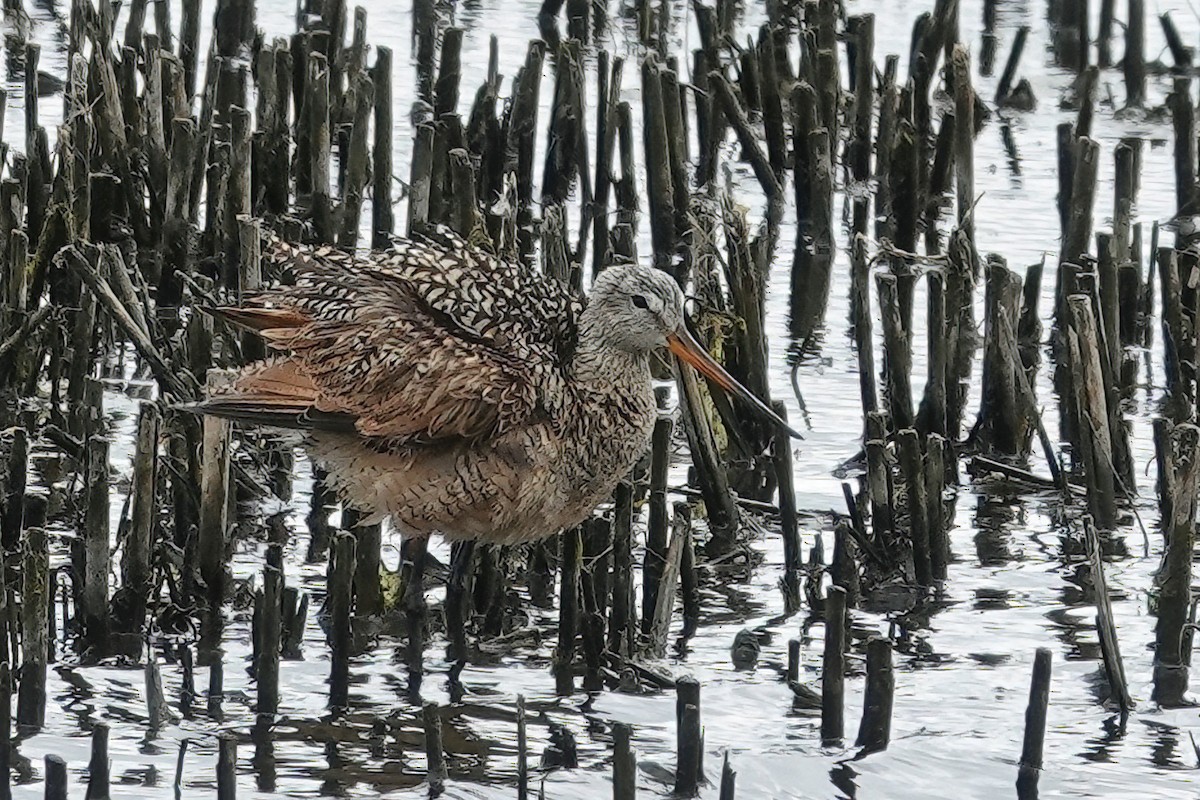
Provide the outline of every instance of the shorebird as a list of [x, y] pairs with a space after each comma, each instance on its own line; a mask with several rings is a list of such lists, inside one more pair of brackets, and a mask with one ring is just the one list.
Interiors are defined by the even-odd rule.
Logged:
[[274, 354], [239, 371], [229, 388], [196, 404], [195, 411], [260, 426], [300, 430], [309, 455], [323, 467], [343, 502], [368, 516], [364, 523], [389, 519], [403, 537], [424, 541], [434, 532], [448, 539], [513, 544], [536, 540], [581, 523], [630, 471], [648, 445], [657, 412], [651, 383], [650, 356], [663, 347], [779, 426], [787, 424], [725, 371], [687, 331], [681, 287], [666, 272], [640, 265], [611, 266], [598, 274], [589, 297], [577, 296], [555, 279], [490, 255], [441, 230], [360, 255], [325, 246], [304, 246], [271, 239], [263, 254], [291, 279], [236, 306], [208, 309], [217, 317], [260, 334]]

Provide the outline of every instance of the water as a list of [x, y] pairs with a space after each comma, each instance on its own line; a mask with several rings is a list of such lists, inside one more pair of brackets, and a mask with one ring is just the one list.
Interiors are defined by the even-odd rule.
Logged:
[[[1076, 573], [1079, 560], [1051, 519], [1059, 504], [1053, 498], [1012, 495], [968, 481], [959, 490], [951, 542], [954, 559], [936, 613], [904, 618], [913, 640], [898, 653], [892, 743], [888, 750], [857, 761], [851, 749], [821, 747], [816, 716], [793, 712], [783, 675], [787, 640], [799, 635], [806, 614], [782, 620], [782, 543], [771, 531], [754, 540], [764, 562], [750, 575], [723, 574], [704, 583], [702, 625], [684, 654], [672, 653], [663, 666], [701, 679], [707, 773], [714, 779], [727, 749], [738, 772], [739, 796], [771, 798], [948, 798], [1012, 796], [1034, 649], [1049, 646], [1055, 658], [1041, 794], [1046, 797], [1178, 797], [1195, 792], [1197, 759], [1188, 736], [1200, 726], [1195, 710], [1160, 711], [1150, 702], [1153, 626], [1146, 599], [1161, 550], [1152, 498], [1151, 408], [1163, 385], [1160, 352], [1146, 353], [1147, 375], [1130, 408], [1142, 517], [1151, 528], [1148, 553], [1132, 520], [1116, 533], [1107, 572], [1129, 683], [1138, 707], [1123, 732], [1100, 702], [1103, 671], [1090, 607]], [[583, 695], [556, 699], [549, 670], [554, 615], [534, 610], [532, 624], [544, 631], [540, 644], [522, 643], [463, 671], [467, 695], [446, 717], [450, 798], [515, 797], [515, 699], [527, 696], [533, 762], [549, 741], [550, 723], [567, 726], [578, 738], [580, 768], [542, 775], [547, 798], [610, 797], [611, 721], [633, 723], [643, 796], [667, 795], [674, 762], [674, 696], [604, 693], [588, 706]], [[240, 746], [239, 797], [424, 797], [420, 710], [405, 697], [402, 640], [384, 637], [370, 653], [353, 661], [349, 712], [334, 719], [327, 709], [328, 654], [322, 630], [310, 613], [302, 661], [282, 662], [280, 718], [271, 743]], [[112, 770], [119, 797], [169, 797], [180, 741], [188, 739], [183, 797], [213, 796], [217, 731], [247, 732], [253, 724], [249, 610], [236, 606], [224, 637], [226, 702], [220, 721], [199, 713], [148, 736], [142, 671], [121, 665], [78, 667], [66, 654], [51, 670], [46, 728], [18, 745], [26, 770], [16, 797], [40, 797], [41, 762], [47, 752], [66, 757], [79, 796], [94, 722], [110, 722]], [[1032, 28], [1019, 76], [1030, 80], [1040, 103], [1036, 112], [1006, 115], [1019, 156], [1006, 154], [995, 116], [976, 140], [977, 239], [981, 252], [1000, 252], [1017, 270], [1057, 251], [1055, 124], [1074, 115], [1057, 107], [1072, 77], [1051, 64], [1044, 3], [1015, 1], [999, 5], [1000, 67], [1018, 25]], [[859, 449], [860, 418], [855, 360], [846, 329], [849, 267], [843, 231], [822, 347], [798, 366], [813, 429], [799, 449], [795, 479], [808, 547], [844, 502], [832, 469]], [[1100, 105], [1092, 133], [1103, 145], [1095, 227], [1102, 230], [1112, 217], [1113, 146], [1123, 135], [1146, 137], [1138, 220], [1168, 219], [1174, 207], [1169, 125]], [[456, 13], [464, 34], [463, 103], [484, 78], [489, 34], [500, 38], [501, 73], [513, 77], [536, 30], [537, 0], [463, 2]], [[396, 50], [396, 172], [407, 176], [411, 133], [406, 113], [413, 99], [409, 4], [368, 0], [369, 40]], [[768, 296], [772, 391], [800, 418], [790, 387], [787, 292], [793, 218], [787, 217]], [[899, 52], [904, 76], [912, 20], [934, 2], [849, 1], [850, 13], [876, 13], [876, 59]], [[293, 534], [285, 552], [286, 579], [322, 601], [325, 564], [306, 564], [305, 493], [298, 491], [290, 521]], [[136, 402], [116, 383], [105, 399], [113, 420], [112, 466], [128, 474]], [[1186, 0], [1160, 0], [1148, 9], [1147, 51], [1151, 58], [1166, 48], [1152, 14], [1171, 11], [1187, 42], [1196, 42], [1200, 27]], [[629, 57], [623, 91], [639, 116], [636, 49], [617, 14], [601, 45]], [[735, 671], [728, 654], [736, 632], [749, 627], [771, 633], [755, 670]], [[44, 70], [64, 75], [64, 56], [47, 10], [31, 9]], [[439, 639], [426, 652], [425, 698], [447, 705], [445, 642]], [[260, 2], [257, 22], [271, 36], [293, 32], [293, 5]], [[978, 59], [982, 14], [980, 0], [963, 0], [960, 35]], [[252, 579], [262, 565], [262, 541], [243, 541], [232, 563], [236, 578]], [[756, 213], [762, 204], [747, 166], [730, 162], [741, 199]], [[847, 734], [855, 735], [864, 682], [857, 676], [847, 680]], [[804, 651], [805, 679], [818, 677], [822, 627], [815, 625]], [[1053, 437], [1057, 413], [1045, 367], [1037, 389]], [[20, 80], [9, 80], [8, 132], [20, 132]], [[855, 629], [887, 631], [887, 617], [855, 611]], [[1124, 95], [1119, 71], [1102, 74], [1099, 97]], [[177, 697], [182, 673], [174, 663], [163, 663], [167, 698]], [[917, 334], [913, 393], [920, 394], [926, 341]], [[690, 49], [698, 40], [690, 22], [677, 28], [674, 47]], [[40, 113], [46, 123], [61, 115], [61, 97], [44, 97]], [[383, 744], [372, 740], [372, 723], [386, 717], [392, 730]], [[58, 564], [71, 531], [51, 531]], [[552, 86], [548, 67], [542, 95], [541, 138]], [[1156, 78], [1148, 103], [1160, 105], [1168, 84]], [[118, 514], [128, 487], [114, 482], [112, 509]], [[997, 78], [975, 78], [981, 95], [991, 98]], [[385, 534], [385, 561], [394, 565], [396, 541]], [[1046, 276], [1042, 309], [1049, 309], [1053, 280]], [[750, 10], [743, 29], [756, 29], [760, 11]], [[296, 486], [306, 486], [307, 465], [300, 461]], [[197, 688], [207, 687], [207, 669], [196, 668]], [[645, 223], [639, 249], [650, 252]]]

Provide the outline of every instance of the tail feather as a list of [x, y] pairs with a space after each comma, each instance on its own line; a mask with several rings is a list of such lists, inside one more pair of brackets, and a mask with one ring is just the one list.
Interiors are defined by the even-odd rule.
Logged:
[[202, 306], [200, 310], [216, 318], [231, 324], [260, 334], [269, 339], [278, 338], [294, 329], [308, 324], [310, 320], [303, 314], [291, 309], [285, 309], [245, 306]]
[[310, 405], [268, 395], [230, 394], [179, 406], [180, 410], [227, 419], [255, 426], [296, 430], [314, 430], [354, 434], [356, 418], [352, 415], [338, 412], [325, 412], [317, 410]]
[[323, 403], [321, 393], [309, 377], [303, 373], [293, 359], [281, 357], [263, 361], [242, 369], [228, 390], [212, 394], [206, 400], [180, 407], [193, 413], [215, 416], [264, 427], [341, 432], [355, 432], [356, 415], [342, 412]]

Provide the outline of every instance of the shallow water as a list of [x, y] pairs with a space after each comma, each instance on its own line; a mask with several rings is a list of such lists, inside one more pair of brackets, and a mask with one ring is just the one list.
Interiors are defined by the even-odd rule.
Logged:
[[[1197, 759], [1188, 736], [1200, 727], [1196, 711], [1160, 711], [1149, 701], [1154, 618], [1147, 611], [1147, 595], [1160, 550], [1155, 524], [1150, 412], [1163, 383], [1159, 352], [1145, 353], [1148, 378], [1130, 408], [1142, 517], [1150, 528], [1148, 555], [1133, 521], [1114, 533], [1107, 576], [1131, 691], [1139, 705], [1123, 732], [1100, 702], [1103, 675], [1093, 617], [1075, 570], [1080, 560], [1053, 523], [1057, 500], [1004, 494], [963, 479], [951, 540], [954, 559], [937, 611], [911, 632], [913, 640], [898, 653], [892, 745], [860, 761], [852, 749], [821, 747], [816, 716], [794, 713], [783, 674], [788, 639], [799, 635], [806, 614], [782, 620], [782, 544], [769, 532], [754, 542], [764, 561], [749, 577], [706, 584], [702, 623], [686, 654], [669, 657], [663, 666], [701, 679], [707, 773], [715, 779], [724, 750], [731, 753], [742, 798], [947, 798], [1012, 796], [1034, 649], [1052, 648], [1054, 672], [1041, 791], [1043, 797], [1178, 797], [1196, 793]], [[553, 636], [464, 670], [467, 698], [447, 710], [448, 798], [515, 797], [515, 698], [524, 693], [530, 708], [530, 745], [534, 762], [549, 740], [551, 723], [567, 726], [578, 738], [580, 767], [544, 775], [547, 798], [610, 796], [611, 721], [632, 722], [644, 795], [667, 794], [674, 761], [674, 696], [603, 693], [584, 709], [585, 695], [557, 699], [548, 669]], [[350, 712], [334, 720], [327, 709], [328, 649], [314, 614], [310, 614], [302, 661], [282, 662], [280, 721], [270, 750], [241, 745], [238, 796], [425, 796], [419, 710], [406, 699], [401, 640], [383, 638], [369, 654], [353, 660]], [[190, 741], [183, 772], [184, 796], [213, 796], [216, 731], [247, 732], [253, 724], [249, 611], [239, 610], [225, 630], [225, 717], [216, 721], [202, 712], [147, 736], [142, 670], [116, 666], [73, 667], [69, 655], [51, 671], [47, 728], [19, 744], [34, 770], [16, 796], [40, 797], [41, 758], [51, 752], [69, 760], [73, 782], [83, 780], [93, 722], [110, 722], [112, 769], [120, 797], [168, 797], [180, 741]], [[992, 118], [976, 141], [977, 241], [981, 252], [999, 252], [1018, 271], [1058, 249], [1055, 125], [1074, 116], [1057, 105], [1072, 76], [1051, 65], [1044, 2], [1000, 3], [998, 71], [1017, 26], [1031, 26], [1020, 75], [1030, 80], [1040, 103], [1036, 112]], [[860, 417], [855, 359], [846, 330], [849, 281], [843, 230], [822, 347], [798, 366], [812, 428], [795, 461], [798, 506], [807, 512], [806, 549], [826, 526], [822, 514], [843, 509], [840, 482], [831, 471], [859, 448]], [[1101, 105], [1092, 132], [1103, 145], [1095, 227], [1107, 226], [1112, 206], [1113, 147], [1123, 135], [1158, 141], [1144, 150], [1138, 220], [1168, 219], [1175, 207], [1169, 125], [1122, 117]], [[484, 77], [489, 34], [500, 38], [501, 73], [513, 76], [536, 29], [537, 0], [462, 2], [456, 22], [464, 26], [463, 109]], [[409, 46], [410, 4], [369, 0], [369, 39], [396, 51], [396, 172], [407, 176], [413, 77]], [[800, 419], [790, 385], [787, 297], [793, 218], [789, 210], [768, 293], [772, 392]], [[876, 13], [876, 60], [899, 52], [904, 75], [912, 20], [934, 2], [849, 1], [850, 13]], [[324, 592], [324, 563], [305, 564], [306, 464], [300, 460], [285, 563], [288, 582], [301, 585], [318, 608]], [[114, 424], [113, 466], [128, 473], [136, 405], [115, 383], [105, 400]], [[1151, 14], [1170, 11], [1189, 43], [1200, 31], [1187, 0], [1161, 0], [1148, 9], [1147, 53], [1153, 58], [1165, 44]], [[734, 635], [746, 627], [772, 633], [755, 670], [736, 671], [728, 658]], [[617, 15], [601, 45], [629, 56], [623, 86], [636, 116], [639, 112], [635, 48]], [[436, 639], [427, 652], [423, 698], [447, 705], [445, 642]], [[45, 70], [63, 75], [63, 58], [45, 10], [32, 9]], [[292, 3], [262, 2], [257, 21], [270, 37], [294, 30]], [[962, 1], [961, 36], [978, 55], [982, 14], [980, 0]], [[261, 570], [262, 543], [242, 542], [233, 565], [236, 578], [249, 578]], [[853, 737], [862, 700], [862, 678], [847, 680], [847, 733]], [[762, 206], [748, 167], [732, 165], [740, 196], [752, 209]], [[815, 679], [820, 662], [822, 626], [816, 625], [805, 649], [806, 678]], [[1037, 389], [1053, 437], [1058, 414], [1045, 367]], [[10, 81], [7, 131], [21, 129], [19, 85]], [[915, 345], [914, 395], [921, 393], [926, 341], [919, 332]], [[1100, 97], [1125, 95], [1119, 71], [1102, 74]], [[372, 743], [372, 721], [389, 716], [400, 733]], [[888, 631], [886, 617], [854, 612], [855, 627]], [[167, 698], [179, 696], [179, 666], [163, 662]], [[61, 115], [61, 97], [46, 97], [40, 110], [44, 122]], [[698, 40], [688, 24], [677, 31], [675, 46], [682, 51]], [[542, 92], [541, 138], [553, 84], [548, 66]], [[1008, 124], [1018, 153], [1015, 162], [1003, 147], [1000, 124]], [[975, 79], [984, 98], [992, 95], [998, 76]], [[126, 488], [114, 486], [112, 513], [119, 514]], [[1161, 103], [1166, 83], [1151, 84], [1150, 103]], [[1049, 310], [1054, 282], [1047, 273], [1042, 308]], [[61, 560], [70, 531], [53, 531]], [[385, 534], [385, 560], [394, 563], [396, 541]], [[553, 626], [554, 615], [536, 611], [535, 624]], [[195, 683], [202, 692], [209, 676], [198, 666]], [[756, 12], [750, 11], [743, 29], [757, 29]], [[639, 248], [650, 251], [644, 223]]]

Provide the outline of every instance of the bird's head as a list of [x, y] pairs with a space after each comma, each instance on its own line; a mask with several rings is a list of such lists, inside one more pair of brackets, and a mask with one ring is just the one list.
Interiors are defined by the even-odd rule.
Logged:
[[593, 287], [589, 304], [608, 344], [635, 355], [645, 355], [665, 347], [682, 361], [690, 365], [727, 393], [737, 396], [774, 423], [782, 426], [797, 438], [802, 438], [757, 397], [739, 383], [697, 342], [688, 329], [684, 309], [684, 296], [677, 282], [669, 274], [654, 268], [633, 264], [608, 267], [598, 275]]
[[671, 276], [660, 270], [639, 265], [621, 265], [607, 268], [597, 275], [588, 304], [596, 309], [597, 319], [603, 326], [605, 338], [610, 345], [637, 355], [648, 354], [669, 345], [668, 337], [684, 327], [684, 296], [678, 285]]

